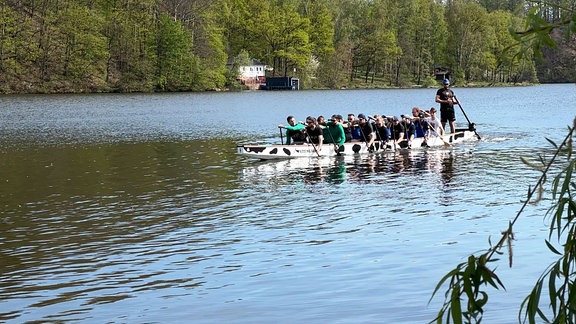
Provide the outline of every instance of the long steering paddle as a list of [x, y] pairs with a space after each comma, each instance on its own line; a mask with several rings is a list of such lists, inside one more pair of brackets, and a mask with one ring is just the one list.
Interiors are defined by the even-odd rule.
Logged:
[[464, 110], [460, 102], [454, 94], [454, 97], [456, 100], [457, 105], [459, 106], [464, 116], [468, 122], [469, 126], [469, 128], [473, 130], [479, 141], [481, 138], [478, 133], [477, 133], [473, 123], [471, 123], [470, 119], [469, 119]]

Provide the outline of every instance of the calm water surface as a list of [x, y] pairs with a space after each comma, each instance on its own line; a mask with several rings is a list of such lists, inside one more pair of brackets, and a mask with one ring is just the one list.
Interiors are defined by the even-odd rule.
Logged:
[[[0, 322], [13, 323], [32, 322], [115, 323], [234, 323], [425, 323], [433, 319], [442, 301], [439, 297], [427, 304], [439, 279], [469, 255], [489, 248], [519, 209], [530, 185], [540, 176], [520, 162], [519, 157], [551, 156], [551, 149], [545, 137], [560, 142], [575, 114], [576, 85], [568, 84], [519, 88], [455, 89], [469, 118], [476, 123], [481, 140], [452, 148], [368, 157], [261, 162], [235, 156], [236, 143], [280, 141], [277, 127], [290, 113], [302, 121], [308, 116], [354, 113], [397, 115], [410, 112], [411, 106], [432, 107], [435, 89], [272, 92], [130, 95], [6, 96], [0, 98]], [[505, 256], [497, 271], [507, 290], [489, 290], [490, 301], [485, 314], [486, 323], [514, 323], [519, 305], [546, 266], [553, 260], [543, 244], [548, 230], [543, 216], [550, 202], [528, 208], [515, 228], [514, 265], [508, 268]], [[463, 126], [466, 118], [458, 111], [457, 120]]]

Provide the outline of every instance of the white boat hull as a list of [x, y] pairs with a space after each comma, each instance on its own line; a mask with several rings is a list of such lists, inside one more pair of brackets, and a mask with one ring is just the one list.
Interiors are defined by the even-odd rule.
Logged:
[[348, 155], [390, 152], [406, 149], [424, 149], [430, 147], [436, 147], [449, 146], [475, 138], [475, 131], [464, 130], [441, 137], [433, 137], [428, 140], [427, 145], [423, 145], [423, 138], [415, 138], [408, 148], [406, 141], [396, 145], [391, 141], [384, 143], [374, 142], [374, 150], [369, 150], [365, 142], [348, 142], [338, 148], [333, 144], [324, 144], [320, 147], [309, 143], [288, 145], [268, 145], [246, 144], [238, 145], [237, 150], [238, 154], [259, 159], [286, 159], [312, 157], [324, 157]]

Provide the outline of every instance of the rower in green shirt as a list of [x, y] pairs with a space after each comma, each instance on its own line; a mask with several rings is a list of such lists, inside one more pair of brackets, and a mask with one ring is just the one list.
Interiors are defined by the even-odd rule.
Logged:
[[338, 115], [332, 115], [331, 119], [327, 122], [326, 127], [324, 130], [325, 133], [324, 138], [324, 143], [331, 143], [335, 144], [339, 147], [343, 145], [346, 139], [344, 131], [342, 124], [343, 120], [342, 116]]
[[280, 125], [277, 127], [286, 129], [286, 145], [290, 145], [293, 140], [294, 143], [301, 142], [305, 142], [304, 125], [300, 123], [296, 123], [294, 116], [288, 116], [287, 121], [289, 125], [283, 126], [285, 125]]

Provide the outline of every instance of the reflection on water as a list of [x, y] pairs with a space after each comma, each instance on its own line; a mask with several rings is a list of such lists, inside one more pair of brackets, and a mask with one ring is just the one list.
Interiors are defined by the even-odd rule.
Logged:
[[[0, 255], [3, 261], [0, 283], [2, 294], [0, 320], [14, 323], [44, 319], [61, 321], [140, 322], [124, 313], [126, 308], [151, 308], [150, 300], [161, 305], [145, 316], [147, 322], [166, 322], [166, 308], [177, 318], [202, 318], [218, 312], [234, 314], [242, 309], [259, 310], [252, 298], [268, 300], [262, 307], [281, 305], [280, 314], [299, 312], [301, 320], [356, 318], [352, 313], [341, 313], [341, 309], [357, 308], [395, 322], [425, 322], [434, 316], [426, 306], [428, 296], [420, 290], [432, 290], [429, 277], [440, 278], [441, 263], [451, 255], [442, 251], [445, 246], [457, 246], [479, 234], [483, 240], [493, 222], [500, 223], [492, 216], [514, 207], [516, 187], [523, 184], [521, 177], [509, 180], [508, 172], [523, 173], [515, 161], [519, 152], [497, 151], [472, 152], [477, 144], [449, 150], [436, 149], [367, 156], [346, 156], [329, 159], [299, 159], [279, 161], [255, 161], [236, 156], [234, 140], [159, 141], [55, 147], [31, 146], [5, 152], [0, 163], [0, 181], [10, 185], [0, 187], [0, 205], [3, 209], [0, 231]], [[419, 293], [407, 296], [413, 307], [368, 303], [365, 297], [389, 302], [410, 285], [389, 278], [404, 278], [408, 272], [418, 276], [420, 267], [437, 268], [437, 275], [427, 274], [411, 283]], [[497, 185], [511, 196], [488, 197], [485, 192]], [[467, 220], [484, 220], [462, 237], [459, 228], [467, 228]], [[386, 290], [373, 291], [374, 282], [388, 282]], [[272, 315], [267, 312], [248, 318], [265, 321]], [[343, 287], [339, 277], [348, 278], [356, 288]], [[345, 295], [342, 302], [331, 298], [337, 291]], [[476, 192], [466, 192], [471, 182], [484, 184], [473, 187]], [[312, 297], [318, 308], [308, 308]], [[487, 170], [484, 174], [476, 173], [477, 167]], [[336, 276], [325, 277], [326, 268]], [[428, 254], [434, 255], [437, 261], [428, 260]], [[509, 185], [501, 187], [505, 178]], [[453, 235], [443, 233], [447, 228]]]
[[[334, 322], [425, 323], [434, 318], [437, 304], [427, 304], [436, 283], [452, 266], [484, 246], [507, 227], [527, 189], [540, 175], [519, 162], [519, 156], [535, 157], [542, 149], [540, 135], [566, 128], [562, 118], [571, 107], [573, 88], [560, 87], [556, 94], [549, 87], [512, 90], [514, 95], [493, 96], [494, 89], [460, 89], [470, 108], [481, 102], [483, 111], [469, 112], [478, 122], [483, 141], [450, 148], [382, 155], [261, 162], [236, 156], [236, 143], [252, 141], [278, 142], [277, 116], [319, 114], [327, 107], [356, 107], [360, 95], [372, 106], [402, 107], [388, 100], [431, 100], [430, 90], [329, 92], [336, 102], [326, 105], [326, 92], [94, 96], [19, 97], [14, 101], [2, 98], [0, 133], [0, 322], [140, 323], [213, 322], [267, 323], [272, 321], [316, 323]], [[505, 280], [508, 290], [492, 300], [485, 322], [514, 322], [516, 309], [539, 271], [533, 265], [547, 263], [534, 242], [540, 242], [541, 217], [528, 217], [516, 233], [517, 255], [532, 258]], [[538, 90], [538, 100], [559, 102], [553, 111], [544, 114], [529, 95]], [[541, 216], [546, 207], [531, 207], [529, 216]], [[526, 107], [520, 116], [509, 107]], [[508, 116], [493, 121], [501, 112]], [[523, 119], [511, 124], [512, 116]]]
[[[0, 168], [0, 202], [2, 210], [0, 232], [0, 256], [3, 261], [0, 276], [0, 288], [5, 301], [0, 316], [0, 320], [23, 317], [25, 309], [42, 309], [42, 314], [49, 314], [61, 307], [55, 305], [71, 303], [67, 312], [57, 315], [62, 320], [80, 319], [77, 315], [93, 309], [93, 305], [114, 303], [146, 291], [157, 291], [166, 287], [179, 288], [194, 287], [201, 283], [189, 275], [175, 278], [167, 272], [169, 262], [154, 269], [146, 269], [163, 259], [181, 255], [184, 243], [193, 241], [174, 241], [170, 233], [204, 220], [188, 217], [204, 204], [222, 205], [215, 199], [205, 199], [213, 189], [234, 190], [235, 177], [227, 161], [235, 155], [211, 148], [232, 146], [228, 140], [190, 142], [147, 142], [128, 144], [98, 144], [82, 146], [42, 147], [36, 146], [9, 151], [1, 156]], [[204, 162], [217, 160], [221, 167], [214, 168]]]
[[325, 182], [333, 184], [339, 184], [345, 182], [385, 182], [389, 180], [389, 176], [406, 175], [416, 176], [420, 174], [431, 173], [438, 174], [444, 183], [448, 184], [453, 176], [453, 166], [456, 154], [451, 150], [431, 149], [429, 150], [406, 151], [383, 154], [346, 156], [327, 158], [313, 158], [291, 159], [273, 161], [267, 160], [260, 161], [254, 160], [247, 160], [247, 166], [243, 167], [241, 173], [243, 180], [252, 182], [265, 181], [293, 181], [300, 180], [309, 184], [316, 184], [320, 182]]
[[[330, 159], [301, 159], [262, 162], [236, 157], [233, 142], [227, 140], [122, 143], [53, 147], [33, 146], [11, 151], [3, 156], [0, 171], [1, 181], [11, 185], [0, 187], [1, 205], [3, 209], [0, 248], [3, 264], [0, 285], [5, 300], [0, 319], [23, 321], [50, 316], [59, 320], [86, 320], [86, 313], [94, 314], [99, 305], [119, 304], [134, 299], [146, 304], [146, 298], [167, 298], [171, 295], [209, 294], [213, 289], [227, 291], [235, 277], [263, 278], [284, 273], [283, 267], [294, 267], [308, 259], [289, 257], [309, 245], [323, 245], [327, 253], [338, 252], [337, 241], [362, 230], [355, 224], [359, 219], [353, 216], [360, 201], [347, 201], [350, 191], [368, 190], [362, 196], [384, 208], [395, 209], [395, 205], [377, 201], [384, 199], [402, 200], [395, 194], [411, 187], [414, 181], [421, 181], [425, 193], [427, 185], [450, 181], [454, 151], [435, 150], [368, 156], [349, 156]], [[300, 195], [303, 213], [286, 218], [285, 197]], [[381, 224], [379, 231], [400, 223], [391, 219], [363, 221]], [[324, 218], [318, 218], [315, 207], [325, 205]], [[335, 201], [323, 201], [327, 193], [334, 195]], [[276, 247], [285, 244], [294, 245], [277, 252]], [[26, 310], [42, 310], [27, 318]], [[335, 266], [337, 261], [326, 260], [324, 266]], [[270, 255], [275, 255], [270, 269]], [[228, 278], [219, 284], [221, 275]], [[350, 188], [339, 191], [340, 185]]]

